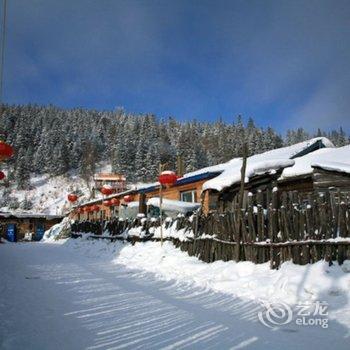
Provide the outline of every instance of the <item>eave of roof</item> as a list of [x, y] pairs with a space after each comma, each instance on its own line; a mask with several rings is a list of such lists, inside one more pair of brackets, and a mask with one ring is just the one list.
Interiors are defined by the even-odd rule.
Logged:
[[0, 217], [7, 218], [24, 218], [22, 219], [30, 218], [28, 219], [35, 218], [54, 219], [61, 219], [65, 216], [61, 215], [56, 215], [41, 213], [13, 213], [5, 212], [7, 213], [1, 212], [0, 213]]
[[125, 191], [101, 198], [100, 198], [86, 202], [80, 203], [74, 206], [73, 205], [73, 209], [78, 208], [82, 206], [94, 204], [101, 203], [106, 200], [110, 200], [111, 199], [116, 198], [129, 194], [137, 193], [138, 191], [134, 189], [130, 189]]
[[[188, 184], [197, 182], [202, 180], [206, 180], [214, 177], [220, 174], [222, 172], [220, 171], [217, 171], [213, 172], [208, 172], [188, 177], [183, 177], [178, 179], [174, 185], [173, 187], [175, 187]], [[143, 188], [137, 191], [140, 193], [147, 193], [155, 191], [159, 189], [159, 185], [151, 185], [153, 186]]]

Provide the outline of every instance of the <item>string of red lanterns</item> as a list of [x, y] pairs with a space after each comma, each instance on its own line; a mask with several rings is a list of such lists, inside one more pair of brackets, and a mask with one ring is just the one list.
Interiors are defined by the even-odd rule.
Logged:
[[[161, 188], [164, 186], [171, 186], [175, 184], [178, 178], [174, 171], [164, 171], [159, 174], [158, 180], [161, 185], [160, 188], [160, 198], [162, 203], [162, 194]], [[86, 213], [97, 212], [102, 209], [97, 205], [90, 205], [92, 206], [87, 206], [79, 208], [78, 211], [80, 213]], [[116, 206], [120, 206], [120, 200], [117, 198], [111, 198], [113, 199], [103, 201], [102, 204], [107, 207]], [[105, 185], [100, 189], [101, 194], [108, 196], [115, 192], [111, 186]], [[72, 193], [68, 195], [68, 199], [71, 203], [77, 201], [78, 196]], [[126, 203], [130, 203], [134, 199], [132, 195], [125, 195], [122, 200]], [[160, 212], [161, 210], [161, 202], [160, 204]]]

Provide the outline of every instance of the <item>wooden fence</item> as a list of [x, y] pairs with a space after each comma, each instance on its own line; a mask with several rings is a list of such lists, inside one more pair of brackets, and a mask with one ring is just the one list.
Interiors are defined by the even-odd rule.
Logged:
[[[166, 237], [182, 250], [207, 262], [219, 260], [251, 261], [255, 263], [261, 263], [270, 262], [272, 268], [278, 268], [282, 262], [291, 260], [297, 264], [305, 264], [324, 259], [330, 262], [337, 261], [342, 264], [344, 260], [350, 259], [350, 199], [348, 194], [332, 191], [321, 194], [311, 194], [302, 197], [296, 192], [291, 192], [279, 194], [275, 192], [270, 193], [266, 196], [268, 205], [263, 206], [264, 197], [262, 193], [248, 196], [243, 211], [232, 202], [232, 209], [222, 214], [212, 213], [207, 216], [201, 215], [194, 215], [191, 219], [182, 217], [166, 223], [166, 228], [175, 224], [177, 230], [184, 229], [188, 234], [185, 240], [172, 237]], [[148, 239], [159, 240], [150, 233], [150, 227], [160, 226], [158, 221], [136, 219], [131, 221], [115, 219], [103, 224], [104, 229], [109, 231], [112, 237], [117, 237], [123, 233], [127, 234], [131, 227], [140, 227], [145, 234], [142, 240]], [[97, 234], [102, 233], [101, 223], [79, 223], [77, 227], [73, 227], [73, 232], [91, 232]], [[127, 238], [133, 242], [140, 238], [131, 236]], [[90, 226], [95, 225], [96, 229], [92, 230]], [[89, 228], [83, 230], [84, 225]]]

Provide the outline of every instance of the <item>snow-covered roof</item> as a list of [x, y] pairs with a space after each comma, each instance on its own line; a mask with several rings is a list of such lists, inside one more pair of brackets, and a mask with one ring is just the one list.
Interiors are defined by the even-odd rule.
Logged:
[[[181, 201], [167, 199], [163, 198], [162, 205], [162, 209], [166, 211], [174, 211], [185, 214], [185, 213], [193, 211], [199, 208], [200, 207], [200, 203], [192, 203]], [[159, 207], [160, 203], [160, 201], [159, 197], [151, 197], [147, 202], [147, 206], [151, 205], [157, 207]]]
[[9, 217], [22, 218], [37, 218], [54, 219], [58, 219], [63, 218], [63, 215], [54, 215], [43, 213], [25, 213], [27, 212], [21, 213], [4, 212], [0, 212], [0, 216], [7, 218]]
[[142, 190], [153, 187], [159, 186], [160, 183], [158, 182], [154, 182], [150, 183], [141, 183], [136, 185], [135, 189], [138, 190]]
[[[245, 182], [248, 183], [251, 178], [258, 175], [262, 175], [268, 173], [272, 174], [281, 169], [294, 165], [294, 160], [288, 159], [264, 159], [258, 160], [253, 157], [249, 157], [247, 161], [247, 165], [246, 170]], [[208, 181], [203, 184], [203, 190], [213, 189], [219, 191], [232, 185], [240, 182], [241, 178], [242, 159], [239, 159], [234, 163], [221, 174], [218, 176]]]
[[228, 162], [202, 168], [198, 170], [184, 174], [183, 177], [184, 178], [195, 176], [207, 173], [220, 173], [226, 169], [235, 159], [233, 159], [229, 161]]
[[[208, 175], [213, 174], [214, 177], [215, 175], [221, 173], [232, 161], [231, 159], [229, 162], [216, 165], [200, 169], [196, 171], [190, 172], [185, 174], [181, 177], [177, 179], [175, 186], [177, 185], [184, 184], [184, 183], [187, 179], [188, 183], [192, 181], [194, 182], [199, 180], [198, 176], [207, 174], [208, 176], [206, 177], [213, 177]], [[149, 184], [144, 183], [136, 185], [135, 189], [139, 191], [155, 190], [155, 189], [159, 188], [160, 183], [158, 182], [155, 182], [151, 183], [147, 183]]]
[[350, 145], [339, 148], [325, 148], [317, 150], [302, 157], [295, 159], [295, 163], [292, 167], [284, 169], [284, 170], [279, 180], [287, 180], [294, 177], [312, 174], [313, 170], [313, 167], [318, 167], [322, 168], [326, 170], [342, 172], [346, 173], [350, 173]]
[[321, 162], [317, 162], [312, 164], [312, 167], [318, 167], [323, 169], [326, 170], [345, 173], [350, 174], [350, 164], [344, 164], [346, 163], [327, 161], [323, 161]]
[[[247, 162], [246, 175], [245, 182], [249, 182], [249, 179], [257, 175], [261, 175], [267, 173], [273, 173], [278, 170], [293, 166], [295, 163], [293, 159], [298, 159], [297, 157], [302, 156], [306, 152], [310, 152], [314, 151], [313, 147], [316, 147], [318, 143], [322, 143], [322, 147], [335, 147], [327, 138], [316, 138], [290, 146], [277, 149], [265, 152], [264, 153], [248, 157]], [[203, 185], [203, 190], [213, 189], [214, 190], [220, 191], [234, 184], [238, 183], [241, 179], [242, 158], [236, 158], [231, 161], [221, 174], [214, 178], [205, 182]]]

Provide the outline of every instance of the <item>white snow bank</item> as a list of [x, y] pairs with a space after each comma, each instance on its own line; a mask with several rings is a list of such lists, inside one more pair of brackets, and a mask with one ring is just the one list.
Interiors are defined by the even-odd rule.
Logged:
[[346, 173], [350, 173], [350, 145], [339, 148], [325, 148], [317, 150], [302, 157], [296, 158], [294, 166], [284, 169], [282, 174], [280, 180], [283, 180], [298, 176], [312, 174], [314, 166], [320, 167], [327, 170], [344, 172]]
[[322, 261], [304, 266], [296, 265], [290, 262], [284, 263], [279, 270], [270, 270], [269, 263], [257, 265], [251, 262], [227, 262], [219, 261], [209, 264], [203, 262], [177, 249], [170, 242], [165, 242], [162, 249], [159, 243], [148, 242], [146, 243], [138, 243], [133, 246], [128, 245], [121, 249], [114, 262], [125, 265], [130, 268], [141, 269], [154, 273], [160, 278], [166, 280], [174, 279], [181, 282], [195, 284], [204, 288], [233, 295], [240, 298], [261, 301], [277, 302], [281, 301], [294, 305], [300, 302], [308, 302], [325, 301], [329, 303], [329, 310], [331, 318], [336, 318], [350, 328], [350, 261], [348, 260], [341, 267], [336, 263], [330, 268], [326, 262]]
[[300, 302], [304, 303], [309, 302], [324, 301], [329, 304], [328, 310], [330, 318], [334, 319], [350, 328], [350, 260], [346, 261], [340, 267], [336, 262], [332, 267], [323, 261], [302, 266], [287, 262], [282, 265], [279, 270], [270, 270], [269, 263], [261, 264], [254, 264], [250, 262], [228, 262], [218, 261], [210, 264], [202, 262], [195, 257], [191, 257], [186, 253], [176, 249], [172, 243], [164, 242], [163, 248], [157, 242], [137, 243], [133, 246], [128, 244], [124, 245], [120, 242], [110, 243], [99, 241], [88, 241], [79, 239], [70, 241], [63, 247], [73, 248], [75, 255], [78, 250], [85, 255], [92, 256], [99, 259], [113, 259], [115, 264], [121, 264], [130, 269], [143, 270], [155, 274], [160, 280], [175, 280], [179, 283], [194, 285], [207, 289], [228, 294], [247, 300], [288, 303], [292, 306]]
[[[185, 213], [193, 211], [199, 208], [200, 207], [200, 203], [193, 203], [181, 201], [167, 199], [163, 197], [162, 206], [163, 210], [168, 211], [174, 211], [185, 214]], [[151, 205], [159, 208], [160, 204], [160, 201], [159, 197], [151, 197], [147, 202], [147, 206]]]
[[57, 224], [52, 226], [49, 230], [46, 230], [42, 239], [42, 242], [57, 242], [57, 238], [63, 231], [68, 229], [70, 225], [70, 219], [67, 217], [65, 217], [61, 222]]
[[[274, 171], [292, 166], [296, 163], [291, 159], [315, 144], [320, 141], [326, 147], [335, 147], [327, 138], [315, 138], [310, 140], [303, 142], [294, 145], [273, 150], [249, 157], [248, 157], [247, 162], [246, 177], [245, 181], [248, 182], [251, 177]], [[241, 178], [241, 174], [240, 173], [242, 165], [242, 159], [238, 158], [239, 159], [233, 159], [219, 176], [207, 181], [203, 185], [203, 189], [206, 190], [211, 189], [219, 191], [234, 184], [239, 182]]]

